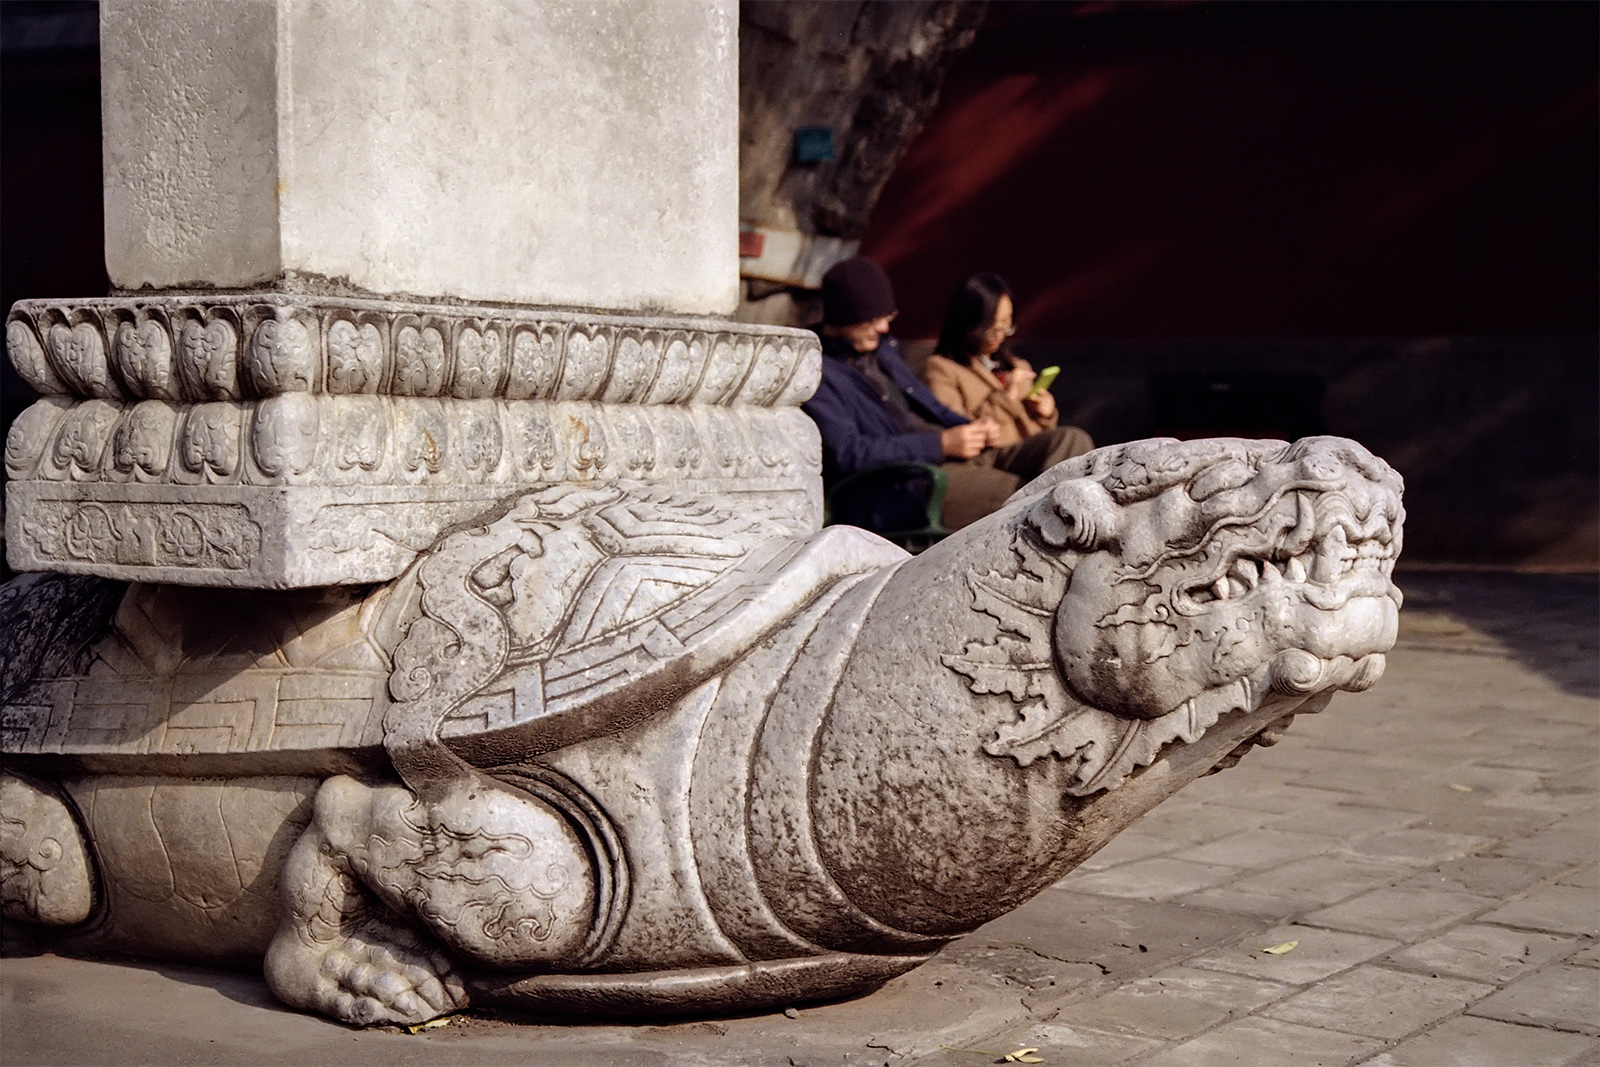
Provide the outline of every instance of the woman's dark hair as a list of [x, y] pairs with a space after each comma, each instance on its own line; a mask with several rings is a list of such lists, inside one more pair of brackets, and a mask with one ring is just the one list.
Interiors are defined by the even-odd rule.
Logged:
[[958, 286], [950, 299], [935, 352], [963, 364], [977, 351], [986, 331], [994, 322], [1001, 296], [1011, 297], [1011, 290], [1002, 278], [992, 273], [978, 273], [969, 277]]

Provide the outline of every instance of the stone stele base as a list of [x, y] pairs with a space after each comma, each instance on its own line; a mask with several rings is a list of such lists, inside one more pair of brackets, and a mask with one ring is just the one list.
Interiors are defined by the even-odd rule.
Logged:
[[783, 507], [814, 528], [821, 518], [815, 428], [796, 406], [816, 388], [821, 353], [809, 332], [698, 318], [635, 316], [261, 292], [20, 302], [7, 319], [7, 345], [13, 364], [44, 396], [18, 419], [7, 438], [7, 544], [12, 567], [145, 581], [242, 588], [288, 588], [383, 581], [397, 576], [442, 531], [531, 486], [561, 482], [666, 482], [706, 497], [779, 496]]

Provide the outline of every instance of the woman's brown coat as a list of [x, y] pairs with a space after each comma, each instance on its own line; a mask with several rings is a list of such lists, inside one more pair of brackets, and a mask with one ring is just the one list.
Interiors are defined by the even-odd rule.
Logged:
[[[1041, 419], [1030, 414], [1023, 404], [1009, 394], [998, 378], [985, 367], [962, 364], [941, 355], [933, 355], [928, 358], [924, 371], [924, 379], [935, 396], [942, 404], [973, 419], [989, 418], [1000, 427], [999, 447], [1018, 443], [1028, 437], [1057, 425], [1057, 414], [1053, 412]], [[1013, 366], [1030, 367], [1025, 361], [1013, 356]]]

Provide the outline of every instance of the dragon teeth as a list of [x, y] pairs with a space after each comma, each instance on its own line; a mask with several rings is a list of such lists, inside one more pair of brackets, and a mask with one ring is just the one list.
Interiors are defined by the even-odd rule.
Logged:
[[1290, 582], [1302, 583], [1307, 581], [1308, 575], [1307, 569], [1298, 557], [1291, 557], [1287, 562], [1285, 570], [1285, 576]]
[[1240, 558], [1235, 561], [1230, 571], [1230, 577], [1236, 577], [1243, 582], [1248, 589], [1255, 589], [1259, 583], [1260, 577], [1255, 563], [1250, 559]]
[[1230, 598], [1230, 591], [1226, 578], [1220, 578], [1211, 587], [1212, 591], [1218, 600], [1226, 600]]
[[1354, 553], [1348, 546], [1346, 531], [1341, 524], [1335, 524], [1317, 547], [1313, 560], [1312, 573], [1315, 580], [1320, 583], [1327, 583], [1337, 580], [1348, 568], [1346, 556], [1353, 557]]

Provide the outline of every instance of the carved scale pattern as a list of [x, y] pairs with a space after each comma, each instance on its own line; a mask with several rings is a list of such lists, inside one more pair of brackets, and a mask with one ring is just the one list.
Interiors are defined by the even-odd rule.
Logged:
[[641, 317], [246, 293], [232, 298], [151, 297], [69, 301], [33, 300], [16, 303], [7, 320], [7, 349], [24, 379], [46, 396], [203, 403], [296, 394], [523, 400], [598, 401], [610, 403], [793, 406], [811, 394], [818, 380], [821, 352], [808, 331], [689, 318]]

